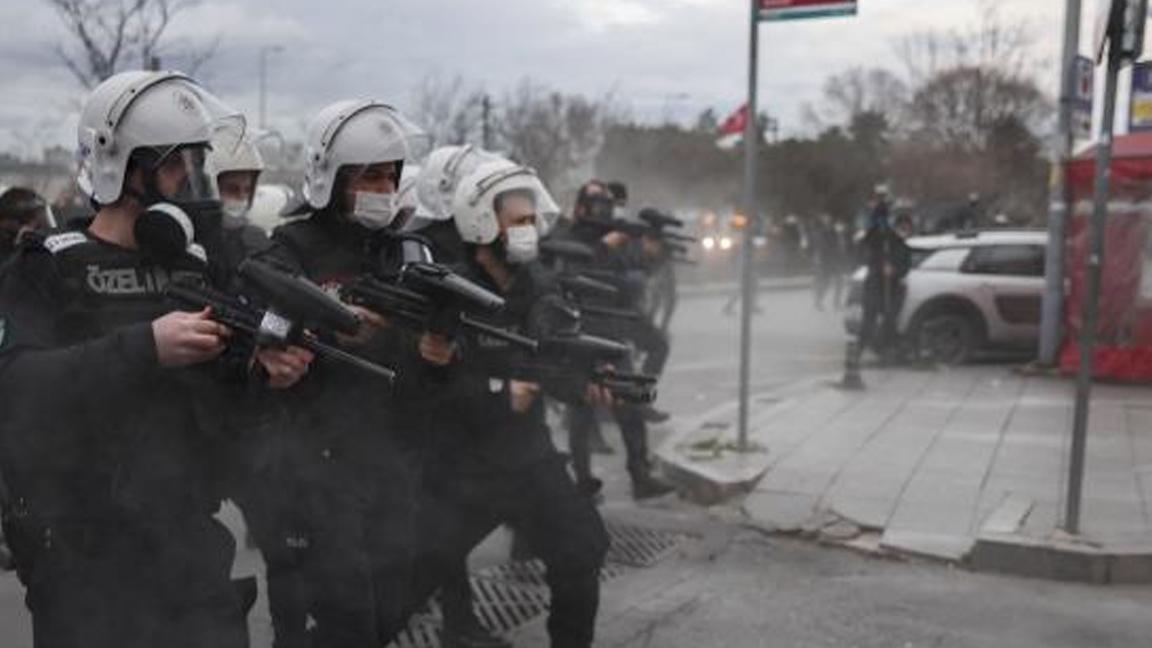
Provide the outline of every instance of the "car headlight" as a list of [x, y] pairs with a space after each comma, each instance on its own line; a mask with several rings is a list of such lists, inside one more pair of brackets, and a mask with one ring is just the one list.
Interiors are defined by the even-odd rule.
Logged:
[[701, 242], [702, 245], [705, 250], [709, 251], [713, 250], [716, 246], [716, 239], [711, 236], [707, 236], [702, 239]]
[[730, 250], [733, 246], [733, 242], [732, 238], [728, 237], [722, 237], [719, 241], [719, 245], [720, 249], [725, 251]]

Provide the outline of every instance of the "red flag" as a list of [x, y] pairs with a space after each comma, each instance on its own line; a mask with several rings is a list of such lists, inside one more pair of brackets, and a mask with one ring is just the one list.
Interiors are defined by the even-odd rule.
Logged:
[[748, 117], [748, 105], [744, 104], [739, 108], [722, 123], [718, 130], [717, 145], [723, 148], [733, 148], [742, 138], [747, 125]]

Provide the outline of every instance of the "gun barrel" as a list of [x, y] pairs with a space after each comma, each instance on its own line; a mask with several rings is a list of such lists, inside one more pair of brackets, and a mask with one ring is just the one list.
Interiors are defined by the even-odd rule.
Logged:
[[178, 303], [197, 309], [210, 308], [213, 319], [231, 328], [244, 332], [254, 334], [258, 330], [260, 316], [252, 309], [240, 303], [234, 298], [204, 286], [177, 282], [168, 286], [166, 293]]
[[596, 306], [581, 305], [579, 308], [581, 315], [594, 318], [624, 320], [627, 321], [637, 321], [643, 318], [643, 314], [634, 310], [619, 309]]
[[581, 274], [561, 276], [560, 282], [565, 291], [579, 295], [605, 297], [614, 297], [619, 295], [620, 291], [618, 287], [610, 283]]
[[457, 274], [444, 266], [428, 263], [411, 263], [406, 265], [402, 274], [402, 282], [412, 282], [416, 290], [421, 293], [428, 292], [433, 293], [430, 297], [433, 302], [441, 298], [457, 301], [462, 310], [496, 312], [503, 309], [505, 302], [503, 298], [489, 290]]
[[259, 297], [284, 316], [306, 328], [314, 328], [351, 335], [356, 333], [361, 323], [355, 314], [339, 301], [305, 278], [283, 272], [267, 264], [249, 259], [241, 264], [238, 271], [245, 284], [258, 293]]
[[462, 324], [472, 329], [493, 337], [512, 343], [534, 353], [538, 352], [540, 347], [539, 342], [533, 339], [485, 322], [473, 318], [464, 313], [460, 313], [460, 319]]
[[342, 350], [336, 347], [326, 344], [310, 334], [302, 334], [297, 342], [302, 346], [313, 352], [318, 356], [326, 358], [349, 365], [384, 379], [390, 383], [394, 382], [397, 375], [395, 371], [383, 366]]
[[574, 241], [565, 241], [551, 239], [540, 242], [539, 249], [541, 255], [547, 257], [551, 256], [581, 263], [591, 263], [595, 257], [595, 251], [590, 246]]

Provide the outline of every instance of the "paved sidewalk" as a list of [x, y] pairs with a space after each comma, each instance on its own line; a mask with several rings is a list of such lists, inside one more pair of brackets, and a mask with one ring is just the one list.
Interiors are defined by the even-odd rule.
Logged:
[[741, 473], [743, 483], [754, 486], [743, 505], [752, 522], [781, 531], [805, 531], [831, 541], [871, 544], [878, 550], [969, 562], [976, 568], [1096, 582], [1152, 582], [1152, 389], [1099, 384], [1094, 391], [1087, 456], [1081, 537], [1066, 537], [1056, 531], [1063, 508], [1074, 387], [1070, 380], [1048, 377], [1024, 377], [1002, 366], [979, 366], [947, 370], [866, 370], [867, 391], [842, 391], [826, 381], [781, 395], [761, 397], [751, 416], [752, 439], [767, 450], [760, 459], [702, 458], [699, 444], [710, 436], [735, 436], [732, 407], [709, 413], [683, 427], [661, 448], [660, 455], [674, 477]]

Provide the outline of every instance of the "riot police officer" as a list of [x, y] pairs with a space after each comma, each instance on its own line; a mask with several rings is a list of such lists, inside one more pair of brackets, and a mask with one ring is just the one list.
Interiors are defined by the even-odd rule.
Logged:
[[[450, 340], [431, 334], [415, 336], [391, 325], [381, 314], [353, 306], [363, 323], [360, 334], [337, 341], [363, 356], [398, 369], [399, 378], [394, 386], [364, 379], [361, 374], [335, 366], [318, 366], [291, 398], [294, 444], [286, 471], [300, 503], [269, 540], [277, 550], [294, 543], [293, 560], [281, 564], [299, 570], [305, 586], [302, 600], [315, 624], [314, 637], [319, 646], [358, 647], [382, 645], [379, 623], [400, 617], [399, 605], [407, 589], [417, 495], [422, 403], [434, 390], [428, 389], [438, 366], [449, 363], [455, 351]], [[423, 133], [394, 108], [376, 101], [339, 101], [321, 110], [309, 125], [303, 191], [311, 212], [306, 218], [276, 228], [269, 256], [333, 292], [363, 274], [376, 274], [394, 242], [388, 231], [397, 214], [396, 192], [403, 168], [423, 139]], [[278, 643], [305, 634], [304, 618], [294, 617], [275, 629]], [[286, 582], [300, 583], [300, 578], [285, 578]]]
[[[243, 646], [247, 637], [228, 578], [234, 545], [227, 531], [211, 517], [222, 499], [216, 457], [232, 430], [243, 427], [244, 393], [219, 379], [213, 361], [224, 351], [232, 332], [203, 313], [174, 312], [163, 291], [170, 281], [207, 281], [220, 205], [203, 164], [210, 141], [228, 131], [241, 132], [243, 121], [189, 78], [172, 72], [125, 72], [97, 85], [84, 106], [79, 123], [80, 184], [98, 210], [86, 227], [26, 243], [0, 280], [0, 410], [0, 462], [15, 500], [4, 516], [32, 613], [35, 645], [58, 647]], [[294, 362], [299, 350], [260, 350], [254, 357], [280, 387], [292, 385], [307, 371], [306, 362]]]
[[[428, 506], [413, 601], [417, 604], [457, 568], [465, 555], [500, 523], [510, 523], [544, 561], [552, 597], [548, 625], [552, 647], [586, 647], [592, 644], [599, 594], [598, 574], [607, 546], [607, 534], [595, 507], [578, 493], [566, 470], [564, 458], [554, 448], [545, 420], [542, 397], [545, 391], [566, 400], [589, 398], [598, 403], [610, 398], [597, 388], [579, 384], [549, 384], [515, 379], [504, 370], [513, 353], [493, 337], [481, 336], [465, 340], [458, 364], [452, 411], [437, 419], [443, 445], [434, 469], [441, 473], [428, 481], [436, 504]], [[462, 273], [505, 298], [507, 303], [502, 324], [529, 335], [544, 335], [559, 317], [567, 322], [569, 312], [547, 271], [535, 261], [539, 237], [537, 208], [539, 181], [531, 170], [505, 161], [484, 164], [459, 184], [454, 201], [454, 221], [467, 251]]]
[[[620, 278], [622, 305], [627, 306], [638, 303], [643, 287], [643, 278], [628, 277], [634, 266], [629, 262], [630, 237], [622, 231], [605, 231], [603, 224], [611, 222], [615, 206], [614, 200], [606, 187], [597, 181], [591, 181], [583, 186], [578, 194], [573, 220], [567, 229], [556, 234], [557, 238], [574, 240], [587, 245], [596, 252], [596, 266], [602, 269], [610, 270]], [[627, 470], [631, 479], [633, 496], [637, 499], [658, 497], [672, 492], [672, 487], [651, 474], [647, 440], [648, 432], [644, 409], [631, 405], [621, 404], [613, 408], [613, 414], [620, 428], [626, 451]], [[568, 406], [568, 418], [570, 449], [577, 480], [582, 492], [591, 497], [598, 496], [602, 484], [591, 472], [591, 440], [599, 436], [599, 425], [595, 408], [578, 403]], [[649, 369], [660, 370], [667, 353], [667, 344], [651, 322], [645, 321], [638, 327], [609, 323], [600, 323], [589, 332], [610, 337], [620, 337], [643, 343], [653, 348], [662, 347], [662, 351], [649, 355]]]

